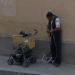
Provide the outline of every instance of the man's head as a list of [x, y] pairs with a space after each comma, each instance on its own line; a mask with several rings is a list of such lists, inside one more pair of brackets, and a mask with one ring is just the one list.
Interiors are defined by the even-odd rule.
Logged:
[[46, 16], [48, 19], [49, 20], [51, 20], [53, 16], [53, 13], [52, 12], [48, 12]]

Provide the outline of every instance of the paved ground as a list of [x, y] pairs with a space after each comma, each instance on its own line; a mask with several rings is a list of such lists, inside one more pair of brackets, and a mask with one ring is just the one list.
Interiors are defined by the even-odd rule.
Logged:
[[[41, 62], [31, 65], [27, 68], [23, 67], [24, 66], [20, 66], [16, 65], [18, 66], [15, 65], [11, 66], [7, 64], [7, 61], [8, 57], [2, 56], [0, 56], [0, 75], [10, 75], [10, 74], [13, 75], [38, 75], [36, 74], [41, 75], [75, 75], [75, 65], [67, 64], [65, 64], [65, 63], [61, 65], [61, 66], [57, 68], [52, 65], [44, 63], [41, 63]], [[7, 74], [6, 73], [9, 71], [9, 74]], [[18, 74], [16, 74], [17, 71]], [[22, 72], [23, 74], [21, 74]], [[15, 74], [13, 74], [13, 73], [14, 73]], [[24, 73], [25, 73], [26, 74], [24, 74]]]

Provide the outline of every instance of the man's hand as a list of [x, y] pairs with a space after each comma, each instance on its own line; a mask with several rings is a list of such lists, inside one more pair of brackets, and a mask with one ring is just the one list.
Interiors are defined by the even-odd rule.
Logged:
[[51, 31], [49, 30], [47, 30], [48, 35], [51, 36]]
[[47, 30], [48, 35], [50, 32], [50, 30]]

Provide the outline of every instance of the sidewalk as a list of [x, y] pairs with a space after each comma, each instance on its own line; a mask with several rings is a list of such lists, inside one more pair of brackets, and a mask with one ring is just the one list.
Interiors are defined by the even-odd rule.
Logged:
[[[57, 68], [50, 64], [46, 64], [46, 63], [40, 63], [40, 62], [29, 66], [28, 68], [26, 68], [22, 66], [14, 65], [11, 66], [7, 64], [7, 59], [9, 58], [4, 56], [0, 56], [0, 72], [1, 74], [0, 75], [10, 75], [10, 74], [3, 74], [4, 72], [8, 72], [9, 71], [9, 72], [12, 72], [11, 75], [75, 75], [75, 65], [71, 65], [71, 64], [66, 64], [65, 63], [61, 65], [60, 67], [57, 67]], [[16, 73], [17, 72], [18, 74], [12, 74], [12, 73]], [[23, 73], [23, 74], [20, 74], [20, 73]], [[2, 72], [3, 72], [3, 73]], [[24, 74], [25, 73], [25, 74]]]

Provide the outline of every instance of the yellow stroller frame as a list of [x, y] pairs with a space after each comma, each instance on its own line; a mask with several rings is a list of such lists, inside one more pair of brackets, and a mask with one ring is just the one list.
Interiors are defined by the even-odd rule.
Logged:
[[[20, 48], [23, 49], [24, 51], [25, 47], [27, 48], [27, 50], [31, 50], [32, 51], [33, 48], [35, 48], [35, 36], [37, 34], [37, 30], [34, 30], [35, 32], [32, 33], [30, 35], [23, 37], [23, 35], [13, 35], [11, 37], [12, 38], [12, 42], [13, 42], [13, 47], [15, 47], [15, 49], [18, 48], [20, 45], [23, 45], [24, 46], [24, 48]], [[21, 59], [23, 58], [23, 65], [28, 66], [30, 63], [35, 63], [36, 62], [36, 57], [33, 56], [33, 55], [30, 54], [30, 53], [29, 54], [31, 55], [26, 58], [25, 58], [26, 57], [25, 54], [23, 53], [23, 56], [22, 56], [22, 54], [19, 54], [19, 56], [21, 55], [22, 57]], [[16, 59], [16, 55], [10, 55], [9, 59], [8, 59], [8, 64], [11, 65], [15, 62], [14, 59]], [[26, 54], [27, 55], [28, 53]], [[24, 56], [24, 58], [23, 57]], [[18, 54], [17, 54], [18, 55]]]
[[12, 35], [11, 39], [12, 37], [12, 40], [13, 46], [16, 47], [20, 44], [22, 44], [26, 46], [30, 49], [36, 48], [35, 47], [35, 36], [37, 32], [37, 30], [34, 30], [36, 31], [31, 34], [31, 35], [24, 37], [21, 35]]

